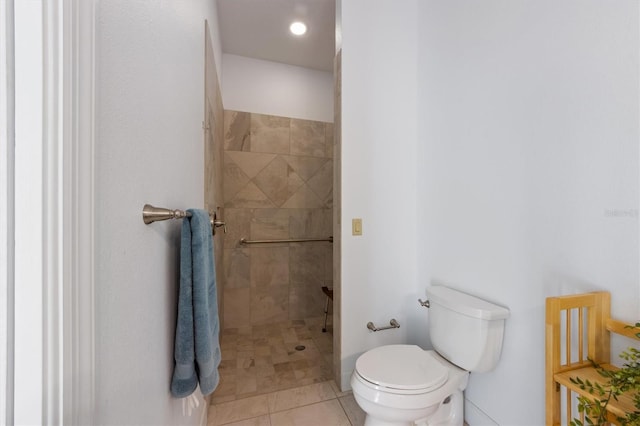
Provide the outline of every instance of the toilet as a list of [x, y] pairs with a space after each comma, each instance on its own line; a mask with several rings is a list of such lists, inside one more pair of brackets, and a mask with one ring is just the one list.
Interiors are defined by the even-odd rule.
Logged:
[[358, 358], [350, 381], [355, 399], [366, 414], [365, 426], [452, 425], [463, 425], [463, 392], [467, 385], [470, 372], [478, 373], [491, 371], [498, 363], [502, 347], [505, 320], [509, 315], [508, 309], [444, 286], [432, 286], [427, 289], [429, 304], [428, 328], [434, 350], [425, 350], [415, 345], [386, 345], [367, 351]]

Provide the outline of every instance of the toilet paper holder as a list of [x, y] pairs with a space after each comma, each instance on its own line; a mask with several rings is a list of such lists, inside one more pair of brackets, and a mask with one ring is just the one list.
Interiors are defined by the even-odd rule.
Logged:
[[372, 323], [374, 322], [368, 322], [367, 324], [367, 328], [372, 331], [375, 332], [383, 330], [391, 329], [396, 328], [400, 328], [400, 324], [398, 323], [396, 319], [391, 319], [390, 322], [390, 326], [382, 327], [378, 328]]

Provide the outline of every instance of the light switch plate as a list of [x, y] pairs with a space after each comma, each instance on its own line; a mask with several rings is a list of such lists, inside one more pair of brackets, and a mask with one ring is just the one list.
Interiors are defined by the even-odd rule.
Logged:
[[352, 235], [357, 236], [363, 235], [362, 234], [362, 219], [360, 218], [353, 218], [352, 221]]

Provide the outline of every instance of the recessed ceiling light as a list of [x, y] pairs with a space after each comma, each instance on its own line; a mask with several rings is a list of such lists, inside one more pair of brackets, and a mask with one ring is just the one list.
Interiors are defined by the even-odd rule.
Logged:
[[290, 25], [290, 31], [295, 35], [302, 35], [306, 33], [307, 29], [306, 25], [302, 22], [298, 21], [294, 22]]

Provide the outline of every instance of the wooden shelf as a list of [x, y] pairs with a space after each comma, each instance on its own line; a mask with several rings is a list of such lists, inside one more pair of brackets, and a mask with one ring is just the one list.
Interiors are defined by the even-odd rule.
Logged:
[[[584, 294], [550, 297], [546, 299], [545, 341], [546, 361], [545, 385], [546, 389], [546, 424], [551, 426], [569, 424], [582, 413], [574, 412], [576, 395], [582, 395], [591, 400], [603, 398], [591, 394], [570, 381], [571, 377], [604, 385], [608, 380], [599, 374], [589, 360], [593, 360], [604, 368], [613, 370], [618, 369], [611, 365], [611, 345], [610, 334], [613, 333], [640, 340], [631, 324], [613, 319], [610, 314], [610, 294], [606, 292], [593, 292]], [[607, 409], [609, 423], [618, 424], [617, 417], [624, 418], [626, 414], [634, 412], [635, 408], [632, 392], [610, 400]]]
[[[571, 382], [570, 378], [574, 378], [578, 377], [584, 381], [588, 380], [593, 383], [605, 384], [606, 380], [594, 367], [586, 367], [555, 374], [554, 378], [556, 382], [577, 393], [586, 396], [593, 401], [594, 397], [585, 390], [580, 389], [578, 385]], [[624, 394], [619, 396], [617, 401], [612, 398], [607, 407], [607, 410], [617, 417], [624, 417], [626, 413], [634, 412], [635, 408], [633, 398], [631, 394]], [[605, 363], [602, 367], [608, 370], [617, 370], [617, 367]]]

